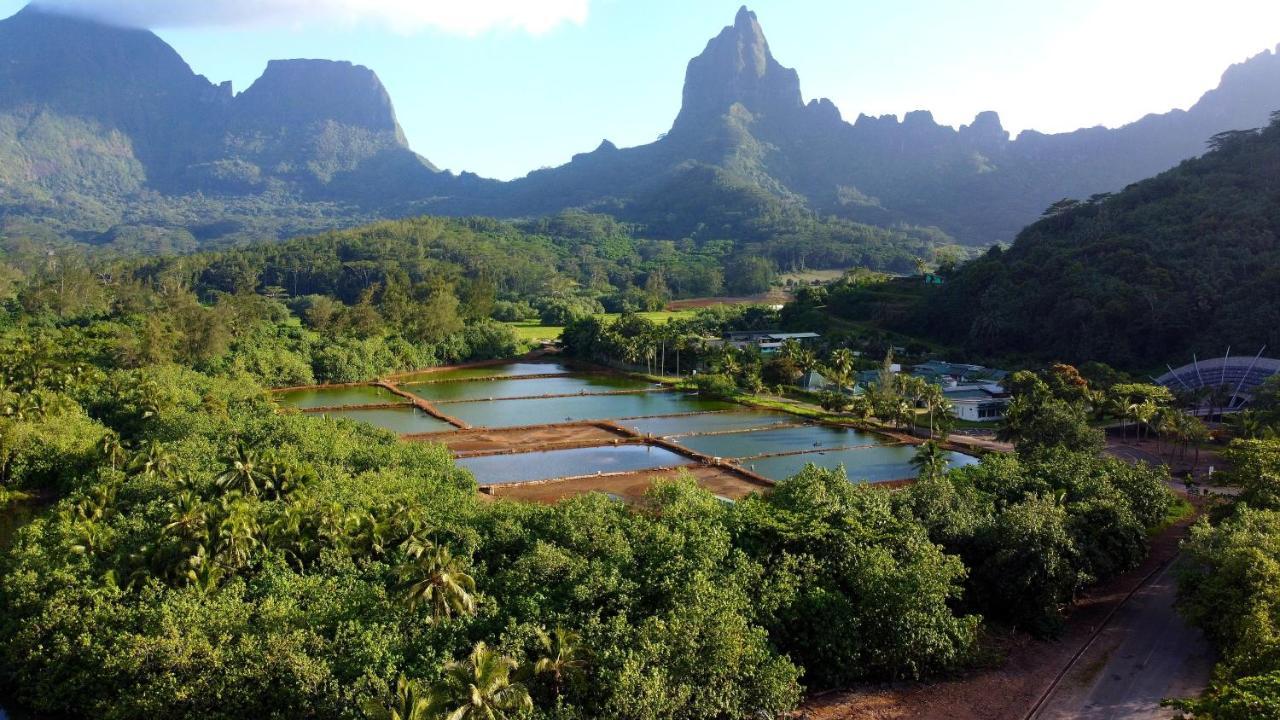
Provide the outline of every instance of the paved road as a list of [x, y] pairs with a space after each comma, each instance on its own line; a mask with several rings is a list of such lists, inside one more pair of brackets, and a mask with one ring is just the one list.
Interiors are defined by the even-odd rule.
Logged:
[[1214, 660], [1213, 652], [1199, 631], [1188, 627], [1175, 610], [1177, 561], [1166, 567], [1119, 609], [1097, 639], [1072, 668], [1036, 716], [1037, 720], [1165, 720], [1173, 716], [1171, 711], [1160, 707], [1161, 699], [1198, 694], [1208, 684]]
[[1105, 450], [1108, 454], [1131, 463], [1145, 462], [1154, 467], [1165, 463], [1157, 454], [1136, 446], [1114, 442], [1110, 442]]

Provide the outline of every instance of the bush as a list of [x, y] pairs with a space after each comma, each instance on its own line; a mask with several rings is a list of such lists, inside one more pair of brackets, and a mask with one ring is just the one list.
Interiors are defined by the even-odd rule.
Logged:
[[576, 297], [574, 298], [552, 298], [539, 303], [537, 307], [540, 321], [545, 325], [552, 326], [566, 326], [572, 323], [605, 312], [603, 307], [597, 300], [586, 298]]
[[737, 395], [738, 386], [728, 375], [707, 373], [698, 375], [694, 379], [694, 383], [700, 393], [712, 398], [730, 399]]
[[525, 347], [512, 327], [504, 323], [490, 320], [481, 320], [468, 325], [461, 334], [467, 349], [467, 360], [484, 360], [514, 357], [524, 351]]
[[490, 318], [502, 322], [523, 322], [538, 318], [538, 313], [529, 303], [522, 301], [515, 302], [499, 300], [495, 302]]

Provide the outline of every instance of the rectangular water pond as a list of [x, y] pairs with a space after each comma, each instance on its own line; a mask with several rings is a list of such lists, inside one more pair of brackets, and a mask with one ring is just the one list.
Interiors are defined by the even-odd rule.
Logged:
[[282, 405], [304, 410], [313, 408], [394, 403], [408, 403], [405, 399], [395, 395], [384, 388], [366, 385], [329, 387], [285, 391], [274, 395]]
[[690, 464], [691, 460], [666, 449], [642, 445], [623, 445], [619, 446], [573, 449], [457, 459], [457, 465], [471, 471], [480, 485], [507, 484], [597, 474], [604, 474], [673, 467]]
[[632, 420], [622, 423], [625, 427], [642, 434], [650, 434], [661, 437], [699, 433], [723, 432], [765, 427], [772, 425], [802, 422], [801, 418], [784, 413], [747, 410], [749, 411], [732, 411], [658, 418], [645, 418]]
[[728, 403], [675, 392], [651, 392], [626, 395], [584, 396], [561, 398], [518, 400], [501, 400], [490, 402], [464, 403], [448, 406], [448, 413], [476, 427], [507, 427], [660, 415], [668, 415], [726, 409], [734, 406]]
[[441, 403], [522, 397], [600, 393], [623, 390], [637, 390], [656, 387], [652, 383], [625, 377], [605, 375], [573, 375], [557, 377], [514, 378], [488, 381], [455, 381], [401, 385], [402, 389], [435, 403]]
[[[912, 478], [918, 474], [910, 462], [916, 450], [914, 446], [898, 446], [886, 446], [827, 452], [816, 452], [743, 461], [741, 466], [775, 481], [780, 481], [797, 474], [809, 463], [829, 470], [843, 465], [851, 482], [879, 482]], [[958, 453], [948, 453], [948, 468], [952, 469], [977, 463], [977, 459]]]
[[843, 448], [862, 445], [879, 445], [885, 442], [882, 438], [852, 429], [814, 424], [805, 426], [716, 435], [693, 436], [675, 439], [675, 441], [698, 452], [715, 457], [736, 458], [765, 454]]
[[405, 384], [493, 377], [514, 377], [532, 375], [567, 374], [571, 372], [569, 368], [557, 362], [516, 362], [493, 365], [436, 371], [426, 371], [396, 378], [397, 384]]
[[413, 434], [457, 430], [454, 426], [436, 418], [412, 406], [406, 406], [401, 408], [337, 410], [323, 413], [325, 417], [343, 418], [368, 423], [401, 434]]

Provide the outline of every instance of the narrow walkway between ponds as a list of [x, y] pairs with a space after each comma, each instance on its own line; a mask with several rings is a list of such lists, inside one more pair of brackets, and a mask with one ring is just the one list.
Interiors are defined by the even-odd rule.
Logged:
[[437, 409], [433, 404], [421, 398], [402, 390], [392, 383], [379, 380], [374, 385], [386, 389], [396, 395], [407, 399], [413, 405], [425, 413], [461, 429], [470, 429], [471, 425], [461, 420], [446, 414]]

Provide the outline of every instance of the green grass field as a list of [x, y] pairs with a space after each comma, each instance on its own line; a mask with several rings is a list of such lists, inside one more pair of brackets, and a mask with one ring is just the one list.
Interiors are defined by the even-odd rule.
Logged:
[[[515, 330], [519, 338], [525, 341], [532, 342], [558, 339], [564, 328], [560, 326], [541, 325], [537, 320], [509, 323]], [[636, 314], [655, 323], [663, 323], [673, 318], [681, 319], [691, 317], [695, 314], [695, 310], [682, 310], [678, 311], [665, 311], [643, 312]], [[615, 320], [621, 315], [617, 314], [606, 314], [601, 316], [608, 320]]]

